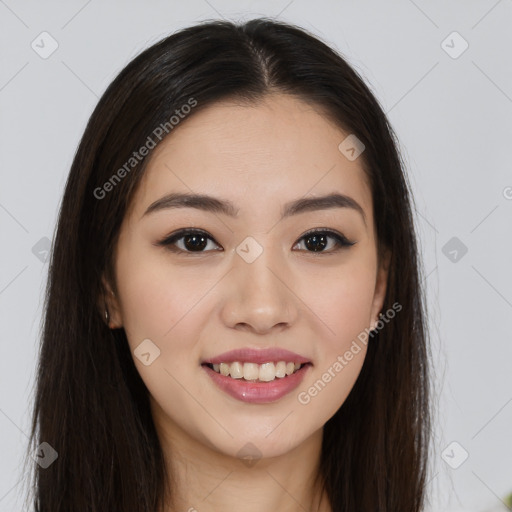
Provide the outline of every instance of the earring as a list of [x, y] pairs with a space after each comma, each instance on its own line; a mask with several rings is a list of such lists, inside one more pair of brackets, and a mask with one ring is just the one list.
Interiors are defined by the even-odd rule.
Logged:
[[[110, 316], [107, 307], [105, 307], [105, 321], [108, 327], [111, 328], [110, 321]], [[111, 289], [110, 291], [111, 295], [115, 297], [115, 295]]]
[[378, 322], [384, 315], [380, 312], [377, 316], [377, 319], [373, 327], [369, 330], [372, 332], [377, 330], [376, 326]]

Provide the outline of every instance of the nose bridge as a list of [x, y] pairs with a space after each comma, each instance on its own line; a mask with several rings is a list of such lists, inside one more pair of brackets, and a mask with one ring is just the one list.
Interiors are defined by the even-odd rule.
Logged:
[[277, 324], [289, 323], [293, 321], [295, 308], [293, 296], [289, 289], [290, 285], [287, 281], [286, 265], [279, 250], [275, 251], [269, 246], [264, 247], [263, 242], [259, 242], [248, 236], [237, 248], [233, 261], [232, 284], [230, 296], [226, 303], [226, 310], [228, 314], [228, 321], [233, 328], [236, 324], [245, 324], [260, 332], [271, 328]]

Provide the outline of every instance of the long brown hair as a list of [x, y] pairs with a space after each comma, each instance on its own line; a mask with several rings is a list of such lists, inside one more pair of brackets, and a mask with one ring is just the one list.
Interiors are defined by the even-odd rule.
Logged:
[[[135, 368], [124, 329], [109, 330], [102, 317], [101, 300], [105, 293], [101, 278], [105, 274], [116, 292], [112, 257], [122, 221], [149, 159], [130, 160], [160, 125], [172, 135], [171, 116], [182, 106], [196, 101], [189, 117], [220, 100], [229, 99], [256, 103], [270, 92], [288, 93], [317, 106], [337, 125], [363, 142], [366, 147], [361, 157], [371, 189], [379, 253], [386, 247], [391, 253], [387, 292], [383, 312], [398, 302], [402, 311], [370, 340], [363, 368], [348, 398], [325, 426], [321, 460], [321, 473], [333, 512], [416, 512], [423, 509], [429, 445], [430, 421], [429, 355], [420, 262], [412, 214], [412, 199], [395, 135], [379, 103], [359, 75], [337, 51], [299, 27], [260, 17], [239, 25], [228, 21], [207, 21], [175, 33], [142, 52], [125, 67], [106, 90], [90, 118], [78, 148], [67, 180], [51, 253], [29, 449], [33, 454], [44, 441], [57, 451], [59, 457], [47, 467], [32, 462], [32, 502], [37, 512], [107, 511], [153, 512], [162, 508], [164, 496], [173, 492], [149, 408], [148, 391]], [[111, 179], [124, 165], [123, 179]]]

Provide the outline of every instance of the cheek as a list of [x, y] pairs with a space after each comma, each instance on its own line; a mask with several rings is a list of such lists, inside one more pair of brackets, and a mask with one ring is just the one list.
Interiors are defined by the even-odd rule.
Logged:
[[[124, 327], [134, 362], [141, 377], [157, 405], [153, 404], [159, 411], [164, 410], [168, 414], [197, 414], [195, 401], [190, 399], [190, 395], [183, 392], [182, 383], [190, 378], [190, 361], [199, 360], [200, 356], [197, 340], [205, 327], [206, 318], [201, 309], [201, 299], [212, 286], [211, 276], [202, 277], [196, 272], [185, 272], [171, 265], [158, 255], [138, 253], [136, 249], [124, 251], [117, 263], [118, 289], [121, 299], [121, 309]], [[150, 351], [151, 362], [147, 365], [137, 357], [138, 348], [148, 338], [154, 345], [146, 343], [144, 352]]]
[[191, 282], [191, 276], [165, 261], [165, 255], [139, 252], [134, 250], [123, 252], [117, 263], [118, 286], [121, 299], [121, 310], [124, 327], [126, 331], [131, 345], [145, 338], [161, 340], [157, 343], [165, 343], [172, 338], [189, 316], [208, 289], [209, 279], [199, 279], [195, 278]]
[[335, 333], [335, 337], [338, 343], [346, 344], [347, 340], [356, 337], [360, 332], [369, 327], [369, 320], [374, 290], [374, 283], [369, 280], [367, 273], [353, 273], [349, 276], [347, 276], [343, 283], [336, 287], [336, 282], [333, 282], [333, 288], [331, 292], [331, 300], [326, 304], [328, 321]]
[[323, 347], [319, 352], [329, 353], [340, 350], [365, 329], [370, 327], [370, 317], [375, 288], [374, 269], [371, 255], [361, 254], [361, 257], [328, 273], [324, 271], [306, 275], [299, 279], [298, 295], [307, 299], [303, 301], [312, 313], [312, 318], [316, 318], [323, 333]]
[[307, 304], [313, 313], [310, 318], [315, 318], [316, 347], [315, 351], [317, 364], [311, 376], [298, 391], [297, 400], [305, 410], [314, 411], [326, 420], [332, 416], [344, 402], [352, 389], [359, 375], [365, 359], [368, 339], [366, 330], [370, 327], [370, 315], [375, 286], [371, 255], [362, 255], [358, 260], [327, 275], [318, 274], [315, 279], [310, 276], [302, 281], [302, 296], [308, 296]]

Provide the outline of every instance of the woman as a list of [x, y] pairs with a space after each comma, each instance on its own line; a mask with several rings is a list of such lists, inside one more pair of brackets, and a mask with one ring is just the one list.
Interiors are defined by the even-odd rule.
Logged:
[[34, 466], [34, 508], [40, 512], [98, 510], [148, 512], [231, 510], [386, 511], [422, 511], [430, 431], [428, 352], [421, 273], [411, 210], [410, 193], [392, 130], [371, 91], [342, 57], [303, 29], [267, 19], [257, 19], [240, 24], [217, 20], [184, 29], [147, 49], [126, 66], [105, 92], [88, 123], [69, 174], [52, 251], [31, 440], [41, 459]]

